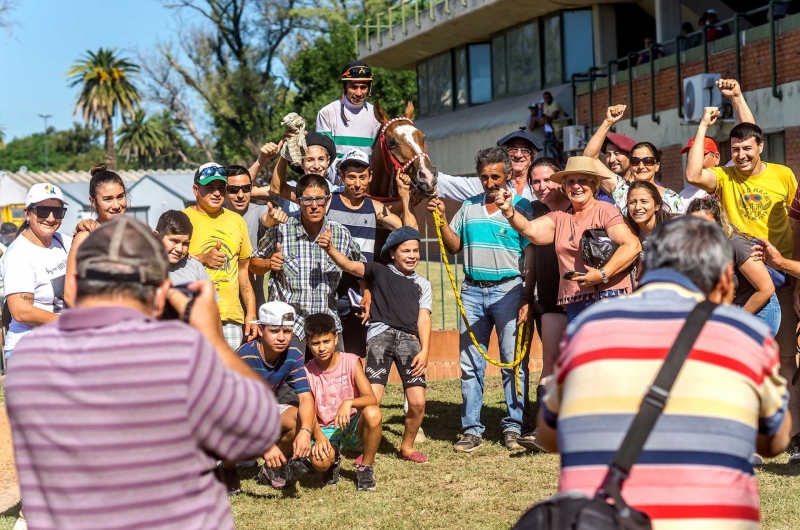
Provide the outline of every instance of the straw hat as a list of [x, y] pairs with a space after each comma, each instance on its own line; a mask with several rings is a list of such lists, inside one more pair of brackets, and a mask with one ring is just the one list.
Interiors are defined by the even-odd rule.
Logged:
[[595, 171], [595, 158], [584, 156], [573, 156], [568, 159], [565, 170], [555, 173], [550, 176], [550, 180], [558, 184], [562, 184], [567, 176], [575, 174], [580, 174], [592, 177], [598, 184], [602, 177]]

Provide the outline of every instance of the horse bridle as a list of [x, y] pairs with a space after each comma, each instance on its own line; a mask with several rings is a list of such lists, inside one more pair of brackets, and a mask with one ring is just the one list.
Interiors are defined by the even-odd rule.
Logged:
[[[401, 121], [406, 121], [412, 125], [413, 125], [413, 121], [411, 119], [404, 117], [397, 117], [385, 122], [382, 126], [379, 133], [379, 137], [381, 149], [391, 162], [395, 170], [404, 173], [414, 162], [423, 157], [430, 160], [429, 156], [424, 150], [416, 154], [412, 157], [404, 164], [397, 160], [388, 146], [386, 142], [386, 138], [385, 134], [388, 127], [392, 124]], [[384, 156], [384, 164], [387, 171], [391, 173], [386, 162], [386, 156]]]

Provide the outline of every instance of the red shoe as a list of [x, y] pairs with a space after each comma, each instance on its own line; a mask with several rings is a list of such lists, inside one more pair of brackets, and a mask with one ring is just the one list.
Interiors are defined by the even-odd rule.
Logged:
[[415, 451], [409, 454], [401, 454], [401, 459], [410, 461], [416, 463], [428, 463], [428, 458], [424, 455], [417, 451]]

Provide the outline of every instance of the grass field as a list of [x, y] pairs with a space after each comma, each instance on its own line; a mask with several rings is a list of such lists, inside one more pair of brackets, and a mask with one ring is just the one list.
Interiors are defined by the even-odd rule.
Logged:
[[[355, 485], [355, 474], [351, 456], [343, 464], [340, 484], [322, 489], [314, 476], [304, 480], [298, 487], [280, 492], [258, 485], [253, 479], [256, 470], [242, 470], [244, 493], [231, 499], [237, 529], [248, 530], [273, 528], [402, 529], [431, 528], [508, 529], [528, 506], [556, 491], [559, 460], [557, 455], [509, 453], [501, 446], [499, 422], [504, 414], [503, 396], [499, 378], [487, 378], [483, 419], [487, 427], [484, 444], [471, 455], [455, 454], [450, 447], [459, 431], [461, 398], [458, 381], [437, 381], [431, 383], [428, 392], [428, 407], [424, 427], [429, 440], [419, 447], [432, 461], [421, 465], [399, 460], [396, 455], [402, 429], [402, 394], [400, 386], [389, 385], [384, 403], [384, 437], [375, 466], [379, 489], [374, 492], [357, 492]], [[769, 461], [757, 470], [762, 502], [763, 528], [782, 529], [798, 528], [800, 519], [800, 489], [798, 485], [800, 466], [789, 467], [785, 456]], [[11, 530], [18, 507], [0, 515], [0, 530]]]

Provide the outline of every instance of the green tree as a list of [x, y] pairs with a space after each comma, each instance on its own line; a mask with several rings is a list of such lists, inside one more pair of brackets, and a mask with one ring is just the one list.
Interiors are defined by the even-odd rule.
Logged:
[[133, 117], [140, 103], [139, 92], [131, 81], [139, 71], [139, 66], [124, 58], [118, 56], [115, 49], [100, 48], [97, 52], [87, 51], [86, 56], [74, 64], [67, 73], [71, 87], [80, 87], [80, 92], [75, 109], [76, 114], [80, 111], [87, 126], [97, 124], [101, 126], [105, 135], [105, 160], [109, 168], [117, 168], [117, 163], [115, 151], [113, 118], [119, 114], [125, 124], [128, 117]]
[[0, 149], [5, 149], [6, 146], [4, 141], [5, 139], [5, 130], [4, 126], [0, 125]]
[[134, 115], [132, 120], [118, 129], [117, 133], [119, 137], [118, 142], [120, 152], [125, 156], [128, 162], [131, 156], [137, 157], [140, 169], [146, 169], [148, 159], [152, 159], [160, 155], [167, 142], [167, 139], [162, 128], [162, 122], [155, 117], [147, 118], [145, 112], [139, 108]]

